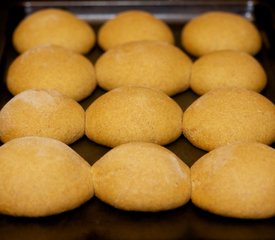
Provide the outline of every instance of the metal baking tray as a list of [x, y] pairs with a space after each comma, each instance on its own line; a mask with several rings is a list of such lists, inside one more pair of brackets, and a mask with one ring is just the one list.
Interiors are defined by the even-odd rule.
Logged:
[[[128, 212], [116, 209], [93, 197], [92, 199], [78, 208], [61, 214], [42, 218], [16, 218], [0, 214], [0, 240], [27, 239], [137, 239], [268, 239], [275, 239], [275, 218], [260, 220], [245, 220], [221, 217], [201, 210], [196, 207], [190, 202], [183, 206], [173, 210], [155, 213], [137, 212]], [[121, 1], [15, 1], [1, 7], [0, 12], [0, 72], [1, 76], [0, 91], [0, 109], [12, 96], [8, 91], [5, 84], [6, 73], [9, 65], [18, 54], [12, 46], [11, 37], [16, 25], [27, 15], [42, 8], [53, 7], [66, 9], [92, 24], [93, 28], [97, 31], [102, 23], [111, 18], [119, 12], [131, 9], [139, 9], [149, 11], [169, 24], [174, 33], [177, 46], [182, 48], [180, 44], [180, 32], [186, 21], [204, 12], [212, 10], [222, 10], [241, 14], [256, 24], [260, 31], [263, 41], [263, 48], [256, 56], [266, 70], [268, 77], [268, 83], [262, 94], [275, 103], [275, 47], [273, 10], [267, 2], [263, 1], [180, 1], [176, 0], [148, 1]], [[206, 152], [191, 145], [182, 135], [178, 140], [166, 146], [190, 166]], [[92, 165], [96, 161], [110, 149], [99, 145], [84, 137], [70, 146]], [[173, 97], [184, 111], [198, 96], [190, 90], [188, 90]], [[85, 110], [97, 97], [106, 92], [98, 87], [91, 96], [80, 102]], [[94, 63], [103, 52], [97, 45], [91, 52], [85, 55]]]

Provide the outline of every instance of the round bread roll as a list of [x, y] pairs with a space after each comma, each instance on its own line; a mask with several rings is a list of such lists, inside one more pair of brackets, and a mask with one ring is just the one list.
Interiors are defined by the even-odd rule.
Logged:
[[80, 138], [84, 135], [85, 123], [85, 111], [76, 101], [53, 90], [27, 90], [12, 98], [0, 111], [0, 138], [3, 143], [19, 137], [30, 136], [41, 136], [54, 138], [68, 144], [72, 143]]
[[199, 98], [189, 106], [183, 115], [183, 133], [190, 142], [195, 146], [204, 150], [208, 151], [231, 142], [240, 141], [254, 141], [269, 144], [273, 143], [275, 140], [275, 108], [274, 104], [262, 95], [253, 91], [242, 88], [220, 88], [209, 92]]
[[192, 62], [187, 55], [178, 48], [165, 42], [157, 41], [149, 41], [145, 40], [124, 44], [109, 50], [98, 59], [95, 66], [96, 75], [99, 86], [104, 89], [109, 90], [123, 86], [136, 86], [156, 88], [163, 91], [170, 96], [186, 90], [189, 86]]
[[84, 99], [92, 93], [96, 86], [95, 70], [93, 64], [85, 57], [70, 50], [58, 46], [50, 45], [48, 46], [42, 46], [28, 50], [16, 58], [9, 67], [7, 75], [7, 86], [10, 92], [14, 95], [28, 89], [54, 89], [72, 98], [77, 101]]
[[243, 218], [266, 218], [275, 216], [275, 191], [275, 177], [274, 173], [275, 169], [275, 149], [260, 143], [234, 143], [218, 148], [205, 155], [193, 164], [191, 168], [192, 194], [191, 198], [193, 203], [199, 207], [210, 212], [228, 217]]
[[166, 23], [159, 19], [158, 19], [148, 12], [139, 10], [129, 10], [120, 13], [112, 19], [104, 23], [99, 30], [98, 35], [98, 43], [102, 49], [107, 50], [121, 44], [134, 41], [147, 40], [158, 40], [167, 42], [174, 45], [174, 38], [173, 34], [171, 30]]
[[69, 49], [82, 54], [89, 52], [94, 45], [96, 39], [94, 31], [90, 25], [84, 21], [79, 19], [74, 15], [67, 11], [59, 9], [49, 8], [51, 9], [44, 9], [33, 13], [22, 20], [16, 28], [13, 34], [13, 44], [17, 51], [21, 53], [31, 48], [43, 45], [53, 44], [62, 46]]
[[190, 81], [190, 85], [193, 91], [198, 94], [202, 95], [211, 90], [222, 87], [242, 87], [259, 92], [264, 88], [267, 82], [267, 77], [265, 72], [263, 68], [257, 60], [247, 53], [245, 52], [229, 50], [223, 50], [207, 54], [201, 57], [195, 61], [192, 67], [192, 73]]
[[101, 200], [119, 209], [134, 211], [158, 211], [172, 209], [180, 206], [189, 201], [191, 193], [190, 168], [173, 153], [167, 149], [158, 145], [152, 143], [136, 142], [131, 142], [116, 147], [108, 152], [92, 166], [92, 171], [95, 194]]
[[182, 114], [182, 110], [178, 104], [164, 93], [158, 90], [140, 87], [120, 87], [106, 93], [97, 99], [90, 105], [86, 111], [86, 121], [85, 132], [87, 137], [97, 143], [111, 147], [114, 147], [121, 144], [133, 141], [138, 141], [151, 142], [163, 145], [167, 144], [177, 139], [181, 134]]
[[243, 16], [232, 13], [219, 11], [213, 11], [202, 14], [191, 20], [183, 27], [181, 35], [181, 42], [186, 51], [195, 56], [200, 56], [219, 50], [238, 50], [246, 52], [253, 55], [259, 51], [261, 47], [261, 38], [259, 32], [251, 22]]
[[0, 147], [0, 167], [1, 171], [0, 178], [0, 212], [9, 215], [35, 217], [45, 216], [60, 213], [77, 207], [92, 197], [94, 193], [92, 179], [91, 168], [89, 164], [75, 152], [65, 144], [57, 140], [43, 137], [24, 137], [11, 140]]

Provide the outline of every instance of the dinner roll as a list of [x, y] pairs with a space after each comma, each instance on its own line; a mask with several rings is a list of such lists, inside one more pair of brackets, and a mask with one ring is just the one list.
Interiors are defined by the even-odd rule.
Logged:
[[245, 52], [229, 50], [222, 50], [211, 53], [205, 55], [201, 57], [195, 61], [192, 67], [192, 73], [190, 81], [190, 85], [193, 91], [198, 94], [202, 95], [210, 90], [222, 87], [242, 87], [259, 92], [265, 87], [267, 80], [267, 76], [263, 68], [257, 60], [247, 53]]
[[198, 16], [191, 20], [183, 27], [181, 35], [181, 42], [186, 51], [195, 56], [201, 56], [214, 51], [221, 50], [238, 50], [246, 52], [253, 55], [259, 51], [261, 47], [261, 38], [259, 32], [253, 24], [243, 16], [233, 13], [218, 11], [210, 11]]
[[78, 101], [83, 99], [90, 95], [96, 86], [96, 81], [94, 67], [92, 63], [88, 59], [81, 55], [64, 48], [52, 45], [42, 46], [28, 50], [16, 58], [9, 67], [7, 75], [7, 86], [10, 92], [14, 95], [28, 89], [54, 89]]
[[104, 23], [99, 30], [98, 35], [98, 42], [101, 48], [107, 50], [121, 44], [134, 41], [145, 40], [158, 40], [167, 42], [174, 45], [174, 38], [173, 34], [171, 30], [166, 23], [159, 19], [158, 19], [150, 13], [145, 11], [137, 10], [129, 10], [120, 13], [110, 20]]
[[275, 140], [275, 108], [274, 104], [262, 95], [253, 91], [242, 88], [222, 88], [210, 91], [193, 102], [183, 114], [183, 133], [190, 142], [195, 146], [204, 150], [209, 151], [222, 145], [237, 141], [255, 141], [267, 144], [272, 144]]
[[90, 25], [84, 21], [79, 19], [73, 14], [68, 11], [60, 9], [49, 8], [37, 11], [28, 16], [22, 20], [16, 28], [13, 34], [13, 44], [17, 51], [21, 53], [31, 48], [43, 45], [53, 44], [62, 46], [82, 54], [89, 52], [92, 47], [94, 46], [96, 37], [94, 31]]
[[274, 173], [275, 169], [275, 149], [260, 143], [234, 143], [218, 148], [210, 152], [195, 162], [191, 169], [192, 193], [191, 199], [194, 204], [203, 209], [213, 213], [229, 217], [242, 218], [266, 218], [275, 216], [275, 177]]
[[192, 62], [187, 55], [178, 48], [165, 42], [157, 41], [151, 41], [143, 40], [124, 44], [109, 50], [98, 59], [95, 66], [97, 81], [102, 88], [108, 90], [123, 86], [136, 86], [156, 88], [161, 90], [170, 95], [174, 95], [185, 90], [189, 87], [189, 82], [191, 71]]
[[68, 144], [72, 143], [84, 135], [85, 122], [85, 113], [83, 108], [74, 100], [61, 94], [54, 90], [27, 90], [12, 98], [0, 111], [0, 138], [3, 143], [18, 137], [29, 136], [41, 136], [54, 138]]
[[91, 168], [89, 164], [68, 146], [61, 142], [50, 138], [40, 137], [24, 137], [14, 139], [6, 143], [0, 147], [0, 167], [1, 171], [0, 178], [0, 212], [8, 215], [34, 217], [45, 216], [60, 213], [77, 207], [92, 197], [94, 193], [92, 179]]
[[172, 209], [180, 206], [186, 203], [190, 198], [191, 191], [190, 176], [190, 168], [173, 153], [167, 149], [158, 145], [152, 143], [136, 142], [131, 142], [116, 147], [108, 152], [92, 166], [92, 171], [95, 193], [95, 195], [103, 201], [119, 209], [134, 211], [158, 211]]
[[111, 147], [133, 141], [140, 141], [151, 142], [163, 145], [167, 144], [177, 139], [181, 134], [182, 110], [176, 102], [165, 94], [158, 90], [140, 87], [122, 87], [111, 90], [98, 98], [90, 105], [86, 111], [86, 121], [85, 132], [88, 138], [97, 143]]

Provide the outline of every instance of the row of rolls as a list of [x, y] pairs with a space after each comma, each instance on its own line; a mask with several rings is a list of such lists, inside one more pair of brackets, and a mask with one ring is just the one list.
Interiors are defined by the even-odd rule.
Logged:
[[[0, 148], [0, 190], [0, 213], [18, 216], [45, 216], [60, 213], [77, 207], [95, 195], [103, 201], [117, 208], [129, 211], [161, 211], [180, 207], [190, 200], [199, 207], [219, 215], [240, 218], [267, 218], [275, 215], [275, 178], [273, 173], [275, 169], [275, 150], [270, 146], [275, 140], [275, 105], [260, 93], [267, 84], [267, 76], [261, 64], [253, 56], [261, 49], [261, 36], [255, 26], [243, 17], [232, 13], [220, 12], [209, 12], [192, 19], [183, 27], [181, 39], [184, 48], [192, 57], [174, 45], [174, 37], [168, 25], [145, 11], [125, 11], [103, 24], [98, 33], [98, 44], [105, 51], [94, 64], [85, 55], [94, 47], [96, 36], [91, 26], [65, 10], [48, 9], [35, 12], [24, 19], [14, 31], [13, 40], [14, 47], [20, 54], [9, 66], [6, 80], [7, 88], [15, 96], [0, 110], [0, 139], [4, 143]], [[164, 146], [177, 140], [182, 134], [196, 147], [208, 152], [190, 167]], [[112, 148], [92, 166], [68, 146], [85, 135], [93, 142]], [[172, 97], [183, 92], [189, 88], [201, 96], [184, 111]], [[90, 96], [98, 86], [107, 91], [84, 109], [79, 102]]]

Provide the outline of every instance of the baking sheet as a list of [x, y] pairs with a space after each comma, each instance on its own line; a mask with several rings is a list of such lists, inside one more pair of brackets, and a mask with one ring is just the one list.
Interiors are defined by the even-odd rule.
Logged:
[[[197, 208], [190, 202], [176, 210], [154, 213], [126, 212], [111, 207], [94, 197], [89, 201], [77, 209], [54, 216], [42, 218], [17, 218], [0, 215], [0, 239], [121, 239], [263, 239], [275, 239], [275, 218], [260, 220], [245, 220], [226, 218], [205, 212]], [[96, 31], [104, 21], [113, 17], [116, 13], [130, 9], [139, 9], [148, 11], [167, 22], [172, 29], [176, 38], [176, 43], [180, 48], [180, 32], [185, 22], [196, 15], [212, 10], [224, 10], [240, 14], [255, 22], [261, 32], [264, 44], [260, 53], [256, 56], [266, 70], [268, 77], [268, 85], [261, 93], [275, 103], [275, 59], [273, 22], [271, 9], [264, 2], [240, 1], [30, 1], [26, 2], [22, 1], [14, 4], [1, 15], [0, 30], [0, 59], [1, 63], [0, 70], [2, 79], [0, 87], [0, 108], [13, 96], [6, 90], [5, 81], [6, 70], [13, 59], [18, 55], [11, 44], [11, 36], [14, 29], [21, 19], [34, 11], [47, 7], [56, 7], [69, 10], [90, 23]], [[110, 149], [96, 144], [84, 137], [70, 146], [92, 165], [96, 161]], [[205, 152], [194, 147], [182, 136], [178, 140], [166, 146], [190, 166]], [[198, 96], [190, 90], [173, 97], [184, 111]], [[106, 92], [98, 87], [90, 97], [80, 102], [85, 110], [96, 98]], [[97, 45], [91, 52], [86, 55], [94, 64], [103, 51]], [[6, 13], [8, 19], [4, 18]]]

